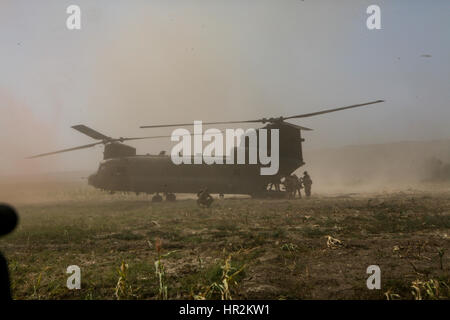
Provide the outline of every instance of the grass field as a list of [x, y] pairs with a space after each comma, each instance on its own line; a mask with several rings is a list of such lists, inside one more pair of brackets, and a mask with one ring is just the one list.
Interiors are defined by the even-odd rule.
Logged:
[[[8, 259], [14, 299], [268, 299], [450, 299], [450, 193], [409, 191], [387, 194], [356, 194], [336, 196], [315, 196], [310, 199], [294, 200], [262, 200], [235, 198], [216, 199], [211, 209], [199, 209], [193, 199], [186, 199], [171, 203], [150, 203], [146, 196], [124, 195], [108, 195], [86, 187], [55, 188], [46, 201], [24, 202], [15, 204], [20, 216], [20, 225], [14, 233], [0, 240], [0, 248]], [[366, 286], [366, 267], [377, 264], [381, 269], [381, 290], [368, 290]], [[68, 290], [66, 268], [71, 265], [78, 265], [81, 269], [81, 290]]]

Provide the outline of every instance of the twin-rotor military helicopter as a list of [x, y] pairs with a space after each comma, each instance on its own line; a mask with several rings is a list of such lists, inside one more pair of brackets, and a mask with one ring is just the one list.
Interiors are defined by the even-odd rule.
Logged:
[[[308, 131], [312, 129], [296, 125], [285, 121], [291, 119], [306, 118], [323, 114], [381, 103], [385, 100], [377, 100], [370, 102], [286, 117], [256, 119], [252, 120], [208, 122], [202, 125], [215, 125], [253, 123], [263, 123], [263, 127], [258, 129], [279, 130], [279, 169], [276, 175], [260, 175], [260, 169], [262, 165], [258, 162], [254, 164], [231, 164], [227, 165], [202, 163], [197, 165], [179, 164], [174, 164], [170, 156], [163, 153], [156, 155], [137, 155], [134, 147], [124, 144], [127, 141], [147, 139], [166, 138], [171, 136], [154, 136], [123, 138], [112, 138], [83, 125], [76, 125], [72, 128], [98, 141], [90, 144], [75, 147], [36, 155], [29, 158], [36, 158], [93, 147], [100, 144], [104, 145], [104, 156], [96, 173], [89, 176], [88, 184], [96, 188], [111, 192], [128, 192], [154, 194], [164, 193], [167, 200], [175, 200], [175, 193], [196, 193], [201, 189], [207, 187], [210, 193], [227, 194], [246, 194], [255, 197], [270, 197], [281, 191], [268, 190], [268, 186], [274, 183], [280, 183], [283, 178], [290, 175], [304, 164], [302, 150], [302, 131]], [[192, 126], [193, 122], [192, 123], [172, 124], [141, 126], [141, 128], [155, 128]], [[245, 139], [241, 139], [241, 146], [248, 154], [248, 146]]]

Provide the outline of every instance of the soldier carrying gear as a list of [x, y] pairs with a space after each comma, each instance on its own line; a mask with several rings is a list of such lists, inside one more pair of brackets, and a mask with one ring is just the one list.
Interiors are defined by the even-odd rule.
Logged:
[[311, 186], [313, 182], [312, 181], [312, 180], [307, 172], [306, 170], [302, 178], [302, 182], [305, 189], [305, 193], [307, 197], [310, 197], [311, 193]]
[[159, 193], [160, 192], [156, 192], [156, 193], [152, 198], [152, 202], [162, 202], [163, 198], [162, 197]]
[[205, 207], [209, 208], [214, 200], [212, 196], [209, 193], [207, 188], [206, 188], [202, 190], [200, 190], [197, 194], [198, 198], [197, 200], [197, 204], [201, 207]]
[[293, 197], [295, 198], [296, 193], [298, 192], [299, 198], [302, 198], [301, 191], [302, 187], [303, 189], [302, 180], [299, 178], [298, 178], [296, 174], [294, 174], [291, 176], [294, 184]]
[[285, 190], [288, 196], [288, 198], [292, 198], [293, 197], [295, 198], [296, 187], [297, 181], [295, 177], [293, 176], [286, 176], [283, 183], [285, 187]]

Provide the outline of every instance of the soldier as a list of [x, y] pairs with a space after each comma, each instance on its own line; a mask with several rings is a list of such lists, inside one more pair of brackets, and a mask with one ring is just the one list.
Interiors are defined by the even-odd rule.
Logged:
[[311, 193], [311, 186], [313, 182], [309, 175], [307, 171], [305, 171], [302, 180], [302, 182], [305, 189], [305, 193], [307, 197], [310, 197]]
[[303, 188], [302, 181], [300, 178], [298, 178], [296, 174], [293, 174], [292, 177], [292, 179], [294, 183], [293, 197], [295, 198], [296, 193], [298, 192], [299, 198], [302, 198], [301, 192], [302, 186]]
[[287, 194], [289, 199], [293, 197], [293, 195], [295, 199], [295, 193], [296, 181], [294, 177], [292, 176], [286, 176], [283, 183], [285, 187], [285, 190]]
[[205, 207], [209, 208], [214, 200], [210, 194], [207, 188], [200, 190], [197, 194], [198, 198], [197, 200], [197, 204], [201, 207]]
[[152, 198], [152, 202], [162, 202], [163, 198], [162, 197], [159, 193], [158, 191]]

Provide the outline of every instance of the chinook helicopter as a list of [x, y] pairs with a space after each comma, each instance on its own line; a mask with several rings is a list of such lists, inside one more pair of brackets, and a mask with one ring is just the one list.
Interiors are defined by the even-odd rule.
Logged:
[[[296, 170], [304, 165], [302, 149], [302, 131], [308, 131], [313, 130], [285, 121], [291, 119], [306, 118], [323, 114], [380, 103], [385, 100], [378, 100], [365, 103], [286, 117], [256, 119], [252, 120], [234, 121], [207, 122], [202, 125], [213, 125], [255, 123], [263, 123], [263, 127], [255, 130], [265, 129], [270, 130], [279, 129], [279, 171], [274, 175], [260, 175], [261, 164], [231, 164], [227, 165], [202, 163], [196, 165], [174, 164], [170, 156], [163, 152], [156, 155], [137, 155], [134, 147], [124, 144], [124, 142], [136, 140], [166, 138], [171, 136], [152, 136], [125, 138], [112, 138], [84, 125], [76, 125], [72, 128], [98, 141], [90, 144], [36, 155], [28, 158], [35, 158], [88, 148], [103, 144], [104, 148], [103, 158], [96, 173], [92, 174], [88, 177], [88, 184], [94, 187], [111, 193], [118, 192], [127, 192], [156, 194], [152, 197], [161, 197], [158, 193], [164, 193], [168, 201], [176, 200], [175, 193], [196, 193], [203, 188], [208, 188], [208, 192], [222, 194], [245, 194], [254, 197], [276, 197], [284, 195], [282, 191], [271, 190], [267, 187], [275, 183], [280, 183], [283, 178], [290, 175]], [[192, 122], [181, 124], [153, 125], [140, 126], [142, 128], [157, 128], [193, 126]], [[242, 139], [239, 148], [245, 148], [247, 158], [248, 150], [247, 139]]]

